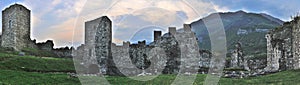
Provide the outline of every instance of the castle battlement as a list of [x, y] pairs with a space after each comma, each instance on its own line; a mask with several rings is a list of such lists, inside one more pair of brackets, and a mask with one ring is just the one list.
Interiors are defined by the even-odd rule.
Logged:
[[123, 42], [123, 46], [125, 47], [129, 47], [130, 43], [129, 41], [125, 41], [127, 42]]
[[161, 38], [162, 32], [160, 31], [154, 31], [154, 42], [156, 42]]
[[145, 46], [146, 44], [146, 40], [142, 40], [144, 41], [138, 41], [138, 45], [141, 46]]
[[187, 32], [191, 32], [191, 25], [189, 24], [184, 24], [183, 27], [184, 31]]
[[176, 33], [176, 27], [169, 27], [168, 30], [170, 34], [175, 35]]

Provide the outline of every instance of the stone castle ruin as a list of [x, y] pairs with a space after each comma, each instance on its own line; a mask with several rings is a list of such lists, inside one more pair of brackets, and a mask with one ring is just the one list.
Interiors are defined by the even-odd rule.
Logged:
[[[181, 72], [184, 73], [188, 72], [195, 73], [199, 72], [206, 73], [210, 65], [210, 60], [213, 55], [210, 51], [206, 50], [200, 50], [198, 47], [197, 40], [194, 34], [191, 30], [191, 26], [188, 24], [183, 24], [183, 30], [176, 31], [176, 27], [169, 27], [169, 32], [163, 35], [161, 31], [154, 31], [154, 41], [149, 44], [146, 44], [146, 41], [140, 41], [136, 44], [132, 44], [129, 42], [124, 42], [123, 45], [117, 45], [112, 42], [112, 23], [110, 19], [105, 16], [89, 21], [85, 22], [85, 44], [79, 46], [76, 50], [72, 47], [58, 48], [53, 48], [54, 44], [52, 40], [47, 40], [46, 42], [38, 43], [34, 40], [30, 40], [30, 10], [23, 6], [19, 4], [15, 4], [3, 10], [3, 23], [3, 30], [1, 38], [1, 47], [11, 48], [17, 51], [22, 51], [26, 48], [32, 48], [55, 54], [55, 56], [63, 58], [67, 57], [70, 58], [76, 58], [78, 64], [85, 68], [82, 72], [87, 73], [101, 73], [109, 75], [135, 75], [145, 72], [143, 73], [157, 74], [161, 72], [165, 74], [176, 74]], [[239, 64], [242, 63], [241, 58], [242, 51], [237, 49], [235, 52], [233, 58], [238, 62], [231, 61], [233, 67], [238, 66], [243, 66]], [[181, 68], [185, 70], [181, 70]]]
[[[123, 45], [117, 45], [111, 42], [111, 21], [105, 16], [85, 23], [86, 27], [86, 36], [86, 43], [79, 47], [75, 52], [76, 57], [82, 59], [81, 63], [87, 70], [92, 69], [100, 69], [99, 71], [91, 73], [99, 73], [111, 75], [136, 75], [142, 73], [149, 72], [149, 74], [156, 74], [160, 71], [165, 74], [176, 74], [181, 72], [189, 72], [193, 73], [202, 72], [206, 72], [208, 71], [203, 69], [210, 67], [210, 59], [214, 56], [210, 52], [205, 50], [201, 50], [198, 48], [196, 40], [189, 24], [183, 24], [183, 30], [177, 31], [175, 27], [169, 27], [169, 32], [163, 35], [162, 35], [160, 31], [154, 31], [154, 41], [149, 44], [146, 44], [146, 41], [140, 41], [136, 44], [130, 44], [130, 42], [124, 42]], [[294, 21], [288, 22], [281, 27], [276, 29], [272, 31], [266, 36], [267, 40], [267, 44], [268, 50], [267, 59], [257, 59], [249, 60], [246, 58], [250, 56], [244, 56], [241, 46], [241, 42], [236, 44], [236, 49], [233, 50], [232, 55], [227, 67], [232, 68], [244, 69], [251, 72], [254, 71], [251, 75], [251, 73], [245, 74], [244, 71], [238, 71], [239, 73], [235, 73], [237, 71], [232, 71], [233, 73], [227, 73], [230, 75], [236, 75], [239, 77], [249, 76], [253, 76], [270, 72], [292, 69], [299, 69], [299, 48], [299, 32], [299, 24], [296, 17]], [[161, 66], [165, 69], [158, 69], [150, 66]], [[103, 43], [109, 47], [98, 48], [97, 50], [97, 46], [103, 46]], [[188, 69], [190, 70], [181, 71], [180, 68]], [[102, 35], [97, 35], [97, 33], [102, 33]], [[92, 57], [95, 61], [91, 62]], [[167, 61], [158, 61], [164, 59]], [[157, 62], [150, 61], [152, 59]], [[185, 63], [187, 62], [194, 62], [192, 63]], [[90, 71], [83, 71], [86, 72], [92, 72]], [[96, 22], [94, 23], [88, 23], [90, 22]], [[93, 28], [93, 31], [89, 30]], [[90, 44], [93, 47], [89, 47]], [[90, 55], [96, 55], [94, 56], [88, 56]], [[111, 50], [110, 52], [107, 50]], [[190, 57], [195, 56], [197, 57]]]
[[[195, 74], [198, 71], [200, 58], [199, 54], [200, 54], [197, 42], [189, 24], [184, 24], [184, 31], [176, 31], [176, 27], [169, 27], [169, 32], [163, 35], [161, 31], [154, 31], [154, 41], [149, 44], [146, 44], [146, 41], [140, 41], [136, 44], [130, 44], [130, 42], [123, 42], [123, 45], [117, 45], [111, 42], [112, 38], [111, 31], [111, 22], [108, 17], [105, 16], [89, 21], [85, 23], [85, 44], [83, 44], [74, 51], [74, 58], [77, 58], [78, 62], [83, 68], [87, 68], [86, 70], [81, 72], [90, 73], [99, 73], [111, 75], [135, 75], [139, 74], [143, 72], [148, 72], [151, 74], [157, 74], [157, 72], [161, 72], [167, 74], [175, 74], [180, 72], [180, 67], [187, 69], [184, 71], [194, 71]], [[201, 63], [201, 66], [210, 66], [206, 64], [210, 62], [209, 57], [202, 60], [206, 60], [205, 63]], [[97, 68], [100, 69], [99, 72], [92, 71]], [[202, 54], [206, 54], [204, 51]], [[195, 56], [197, 58], [191, 58]], [[159, 67], [153, 67], [155, 66], [161, 66]]]
[[22, 5], [18, 4], [14, 4], [10, 6], [2, 11], [2, 28], [1, 43], [1, 47], [6, 48], [12, 49], [16, 51], [22, 51], [27, 48], [34, 49], [42, 50], [49, 53], [53, 54], [54, 56], [63, 57], [67, 57], [71, 58], [72, 48], [66, 47], [67, 48], [62, 48], [54, 49], [53, 47], [54, 45], [52, 40], [47, 40], [46, 42], [40, 43], [36, 43], [36, 40], [31, 40], [30, 35], [30, 25], [31, 19], [30, 17], [31, 11]]
[[268, 51], [267, 58], [267, 66], [265, 69], [265, 70], [273, 72], [284, 70], [293, 69], [299, 69], [300, 67], [300, 48], [300, 17], [298, 16], [296, 16], [292, 21], [284, 23], [284, 25], [275, 29], [270, 31], [266, 36], [267, 42], [267, 53]]
[[[15, 4], [10, 6], [2, 11], [2, 34], [0, 39], [2, 48], [9, 48], [21, 52], [27, 48], [31, 48], [40, 50], [44, 52], [55, 54], [55, 56], [62, 58], [74, 58], [75, 65], [79, 67], [78, 73], [98, 74], [115, 75], [141, 75], [139, 74], [147, 75], [164, 73], [162, 74], [195, 73], [206, 73], [211, 66], [214, 66], [210, 59], [215, 55], [208, 50], [200, 49], [196, 38], [194, 32], [192, 32], [190, 24], [183, 24], [183, 30], [176, 30], [176, 27], [168, 27], [168, 33], [164, 34], [160, 31], [154, 31], [154, 41], [147, 45], [145, 41], [140, 41], [136, 44], [132, 44], [129, 42], [123, 42], [123, 45], [117, 45], [112, 42], [112, 22], [106, 15], [90, 21], [85, 22], [85, 39], [84, 44], [75, 49], [73, 47], [57, 48], [53, 48], [54, 44], [52, 40], [47, 40], [46, 42], [38, 43], [34, 40], [30, 40], [30, 10], [19, 4]], [[229, 60], [227, 60], [226, 67], [230, 68], [239, 69], [250, 71], [264, 68], [263, 72], [274, 72], [291, 69], [300, 69], [300, 54], [299, 49], [300, 43], [300, 17], [298, 16], [291, 21], [286, 23], [282, 26], [270, 31], [266, 36], [267, 42], [267, 58], [259, 60], [257, 59], [252, 60], [248, 59], [249, 56], [243, 54], [242, 43], [237, 43], [235, 48], [232, 52]], [[225, 74], [231, 76], [236, 76], [236, 70]], [[243, 76], [246, 74], [241, 71], [239, 75]]]

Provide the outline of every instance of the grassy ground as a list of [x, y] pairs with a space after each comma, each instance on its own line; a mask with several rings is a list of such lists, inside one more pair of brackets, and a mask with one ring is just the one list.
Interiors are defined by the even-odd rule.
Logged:
[[0, 69], [5, 70], [25, 71], [30, 72], [75, 72], [72, 59], [55, 58], [45, 57], [26, 56], [20, 56], [11, 54], [1, 53], [0, 54]]
[[[290, 71], [285, 71], [278, 73], [262, 76], [257, 77], [253, 77], [241, 79], [223, 78], [221, 78], [219, 84], [222, 85], [300, 85], [300, 71], [298, 70], [296, 71], [292, 70]], [[112, 84], [119, 85], [123, 84], [130, 85], [142, 85], [140, 84], [147, 85], [170, 85], [173, 81], [176, 76], [174, 75], [162, 75], [155, 79], [150, 81], [144, 82], [135, 81], [125, 77], [107, 77], [107, 81], [108, 79]], [[203, 84], [206, 77], [207, 76], [203, 74], [199, 74], [196, 79], [194, 83], [194, 85], [201, 85]]]
[[[45, 84], [49, 85], [64, 84], [75, 85], [80, 83], [79, 79], [70, 77], [66, 72], [75, 72], [73, 64], [72, 59], [52, 58], [43, 57], [27, 56], [20, 56], [8, 53], [0, 53], [0, 85], [3, 84], [24, 85], [25, 84]], [[300, 84], [300, 70], [290, 70], [268, 75], [257, 77], [253, 77], [241, 79], [221, 78], [219, 84], [222, 85], [261, 85], [275, 85], [279, 84], [280, 85], [285, 84], [295, 85]], [[109, 76], [105, 78], [112, 84], [115, 85], [168, 85], [172, 83], [176, 77], [176, 75], [161, 75], [156, 78], [152, 80], [144, 82], [142, 81], [136, 81], [126, 77]], [[194, 85], [199, 85], [203, 84], [207, 75], [199, 74], [195, 80]], [[93, 81], [91, 78], [84, 81]], [[150, 75], [146, 77], [151, 77]]]
[[[15, 85], [32, 84], [64, 84], [75, 85], [80, 84], [80, 82], [78, 78], [72, 78], [67, 75], [68, 74], [62, 73], [46, 73], [26, 72], [18, 71], [4, 70], [0, 70], [0, 75], [1, 73], [0, 80], [0, 84], [11, 84]], [[300, 80], [299, 75], [300, 77], [300, 72], [298, 71], [285, 71], [278, 73], [264, 76], [241, 79], [221, 78], [219, 84], [222, 85], [298, 85], [300, 84]], [[106, 78], [111, 84], [116, 85], [170, 85], [173, 81], [175, 79], [176, 75], [160, 75], [160, 76], [152, 80], [144, 82], [142, 81], [137, 81], [130, 79], [126, 77], [115, 77], [111, 76]], [[202, 85], [204, 82], [206, 75], [197, 75], [197, 77], [194, 83], [194, 85]], [[90, 78], [89, 82], [94, 82]]]
[[68, 84], [73, 85], [80, 84], [79, 79], [77, 78], [72, 78], [67, 75], [68, 74], [62, 73], [46, 73], [28, 72], [17, 71], [7, 70], [0, 70], [0, 82], [2, 82], [4, 84], [22, 85], [32, 85], [49, 84], [53, 85], [62, 84]]

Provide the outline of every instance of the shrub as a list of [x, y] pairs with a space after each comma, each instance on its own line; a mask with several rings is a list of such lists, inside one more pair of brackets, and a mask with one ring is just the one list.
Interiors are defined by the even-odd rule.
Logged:
[[22, 51], [26, 53], [24, 54], [38, 56], [50, 57], [54, 57], [57, 55], [55, 54], [54, 53], [50, 51], [46, 51], [34, 48], [23, 48]]

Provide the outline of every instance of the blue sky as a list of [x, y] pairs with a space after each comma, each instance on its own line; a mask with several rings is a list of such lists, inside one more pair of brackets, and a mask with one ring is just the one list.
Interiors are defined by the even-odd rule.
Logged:
[[[3, 9], [14, 3], [19, 3], [24, 5], [31, 10], [32, 14], [31, 16], [32, 28], [31, 38], [35, 39], [39, 42], [44, 42], [49, 39], [54, 40], [55, 46], [56, 47], [72, 46], [73, 45], [77, 46], [83, 43], [84, 29], [84, 22], [90, 20], [106, 15], [113, 21], [113, 42], [118, 43], [122, 43], [122, 41], [134, 41], [146, 39], [149, 43], [152, 38], [152, 30], [160, 30], [167, 33], [167, 29], [170, 25], [181, 29], [183, 23], [189, 23], [198, 19], [206, 16], [211, 13], [218, 12], [223, 12], [243, 10], [247, 12], [262, 13], [266, 13], [285, 21], [290, 20], [290, 16], [295, 15], [300, 11], [300, 6], [298, 6], [300, 0], [272, 0], [274, 1], [266, 0], [0, 0], [0, 8]], [[156, 27], [159, 29], [152, 29], [148, 27]], [[144, 35], [140, 37], [136, 35]]]

